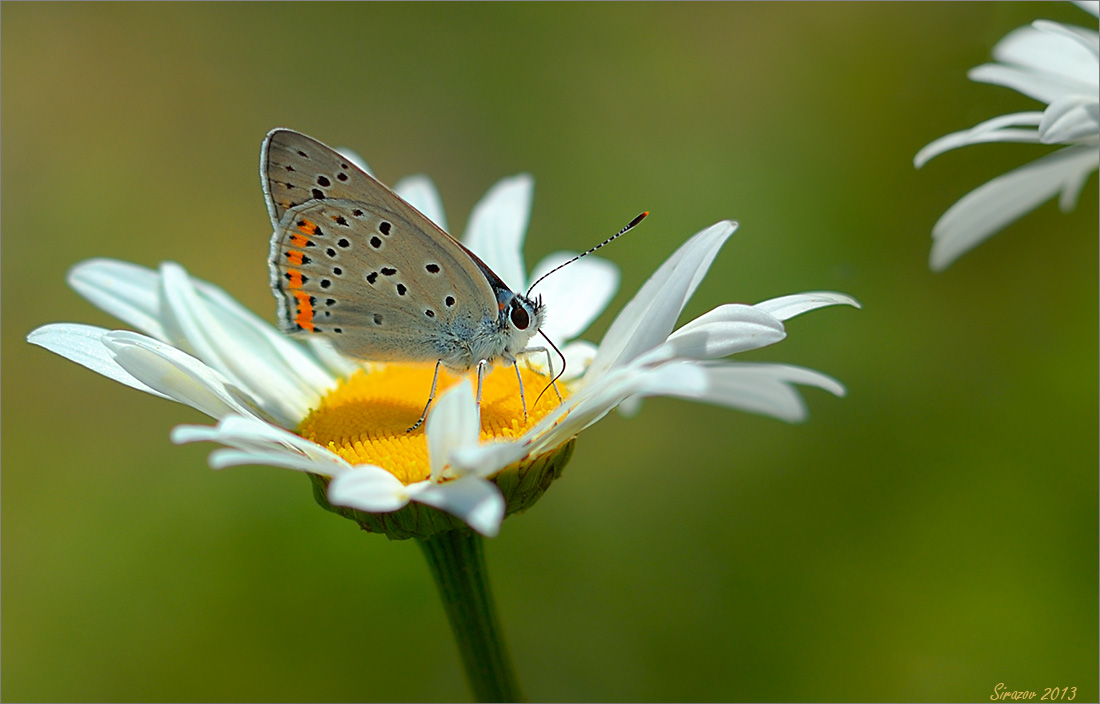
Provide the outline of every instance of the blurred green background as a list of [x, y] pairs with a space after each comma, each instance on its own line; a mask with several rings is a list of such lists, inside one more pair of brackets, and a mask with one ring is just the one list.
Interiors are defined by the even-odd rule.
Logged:
[[534, 510], [508, 521], [487, 548], [497, 599], [523, 686], [533, 700], [985, 700], [1001, 681], [1014, 690], [1077, 686], [1077, 702], [1098, 699], [1098, 257], [1096, 176], [1071, 215], [1048, 203], [937, 275], [927, 269], [931, 227], [948, 206], [986, 180], [1051, 151], [1036, 145], [983, 145], [947, 154], [916, 172], [911, 157], [934, 137], [1037, 104], [1007, 89], [971, 83], [965, 76], [1009, 30], [1041, 17], [1096, 28], [1096, 19], [1067, 4], [87, 4], [5, 3], [2, 8], [2, 396], [2, 695], [5, 700], [450, 700], [468, 697], [444, 614], [417, 546], [368, 535], [316, 506], [302, 475], [268, 468], [207, 470], [208, 446], [171, 446], [169, 428], [206, 417], [113, 383], [24, 341], [30, 329], [60, 320], [119, 326], [66, 287], [65, 272], [82, 259], [107, 255], [151, 266], [174, 259], [273, 321], [266, 262], [270, 228], [258, 181], [259, 144], [270, 127], [285, 126], [360, 152], [384, 181], [427, 172], [440, 189], [453, 231], [461, 232], [471, 207], [497, 179], [525, 170], [537, 178], [526, 260], [595, 244], [645, 208], [652, 217], [604, 254], [622, 267], [623, 288], [586, 337], [597, 341], [618, 309], [682, 240], [722, 218], [742, 222], [686, 310], [684, 320], [720, 304], [827, 288], [853, 294], [865, 309], [829, 308], [789, 322], [790, 339], [745, 358], [801, 364], [836, 376], [850, 391], [844, 400], [808, 389], [809, 422], [796, 425], [677, 400], [651, 399], [632, 420], [613, 414], [583, 435], [565, 475]]

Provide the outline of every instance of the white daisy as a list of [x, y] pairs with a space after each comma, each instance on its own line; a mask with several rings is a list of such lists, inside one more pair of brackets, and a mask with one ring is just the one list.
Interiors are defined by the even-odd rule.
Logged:
[[[539, 498], [570, 457], [575, 436], [617, 406], [651, 395], [670, 395], [701, 400], [794, 421], [805, 417], [805, 408], [792, 383], [809, 384], [843, 395], [841, 384], [819, 372], [783, 365], [728, 363], [720, 358], [777, 342], [785, 336], [783, 321], [800, 313], [832, 304], [858, 305], [852, 298], [836, 293], [802, 293], [753, 305], [725, 304], [673, 331], [675, 321], [736, 224], [724, 221], [694, 236], [669, 258], [616, 318], [598, 348], [582, 341], [564, 345], [571, 377], [561, 385], [562, 402], [551, 391], [522, 411], [512, 370], [502, 369], [485, 376], [479, 417], [469, 381], [441, 373], [441, 383], [454, 385], [434, 402], [423, 432], [403, 432], [424, 403], [433, 365], [363, 364], [342, 357], [321, 343], [302, 344], [286, 337], [211, 284], [190, 277], [177, 263], [164, 263], [157, 272], [121, 261], [96, 259], [74, 266], [68, 281], [81, 294], [141, 333], [76, 324], [51, 324], [31, 332], [28, 340], [132, 387], [194, 407], [219, 421], [216, 426], [179, 426], [171, 434], [175, 442], [214, 441], [227, 446], [210, 454], [212, 468], [255, 463], [308, 472], [323, 505], [358, 521], [365, 528], [399, 538], [427, 536], [466, 525], [483, 534], [495, 536], [506, 513], [522, 510]], [[464, 241], [516, 291], [570, 255], [561, 252], [540, 263], [528, 280], [520, 253], [530, 208], [532, 182], [522, 175], [496, 185], [473, 211]], [[577, 336], [599, 314], [617, 289], [617, 271], [610, 263], [590, 256], [571, 264], [538, 285], [551, 315], [543, 330], [561, 344]], [[436, 190], [426, 178], [404, 180], [395, 190], [438, 223], [445, 225]], [[535, 368], [520, 368], [526, 386], [544, 389], [549, 380]]]
[[[992, 180], [968, 194], [946, 211], [933, 228], [934, 242], [929, 263], [934, 270], [942, 270], [967, 251], [1057, 194], [1062, 211], [1072, 211], [1090, 174], [1098, 169], [1100, 136], [1100, 32], [1041, 19], [1009, 33], [995, 47], [992, 54], [998, 63], [981, 65], [968, 72], [972, 80], [1006, 86], [1047, 104], [1045, 110], [1007, 114], [984, 122], [970, 129], [947, 135], [922, 148], [913, 161], [918, 168], [932, 158], [953, 148], [987, 142], [1027, 142], [1068, 146]], [[1099, 2], [1077, 2], [1078, 6], [1095, 16], [1100, 12]]]

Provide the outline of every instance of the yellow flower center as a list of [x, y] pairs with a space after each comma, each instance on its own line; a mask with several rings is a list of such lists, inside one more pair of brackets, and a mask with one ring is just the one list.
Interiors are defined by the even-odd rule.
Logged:
[[[430, 470], [424, 425], [411, 432], [406, 432], [420, 417], [428, 398], [435, 365], [377, 365], [369, 372], [360, 370], [340, 382], [300, 424], [297, 434], [334, 452], [353, 464], [372, 464], [385, 468], [406, 485], [429, 478]], [[482, 383], [480, 440], [484, 441], [518, 437], [559, 405], [558, 395], [548, 387], [549, 378], [521, 365], [520, 370], [527, 406], [526, 421], [515, 371], [512, 367], [500, 366], [485, 374]], [[437, 400], [448, 388], [461, 381], [462, 377], [440, 368], [436, 396]], [[568, 391], [559, 385], [563, 398]]]

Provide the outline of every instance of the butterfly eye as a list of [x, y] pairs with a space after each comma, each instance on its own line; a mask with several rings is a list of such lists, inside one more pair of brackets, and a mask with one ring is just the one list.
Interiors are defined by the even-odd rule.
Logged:
[[520, 330], [526, 330], [530, 323], [530, 317], [526, 311], [519, 302], [513, 301], [510, 313], [510, 318], [513, 325]]

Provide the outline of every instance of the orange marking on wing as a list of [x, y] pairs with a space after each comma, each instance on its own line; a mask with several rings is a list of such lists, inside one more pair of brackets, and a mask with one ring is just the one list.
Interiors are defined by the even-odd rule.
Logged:
[[305, 236], [295, 233], [291, 233], [290, 239], [292, 245], [299, 248], [303, 248], [307, 246], [310, 240]]
[[303, 259], [303, 252], [299, 251], [292, 251], [287, 252], [286, 256], [290, 264], [297, 266], [301, 266]]
[[289, 269], [287, 273], [289, 274], [288, 287], [291, 289], [300, 289], [303, 284], [301, 271], [293, 269]]
[[315, 327], [312, 321], [314, 314], [310, 295], [303, 291], [296, 291], [294, 294], [298, 302], [298, 310], [295, 318], [295, 322], [304, 329], [312, 333]]
[[303, 220], [302, 223], [298, 227], [299, 231], [307, 235], [311, 235], [315, 233], [318, 228], [315, 224], [307, 220]]

